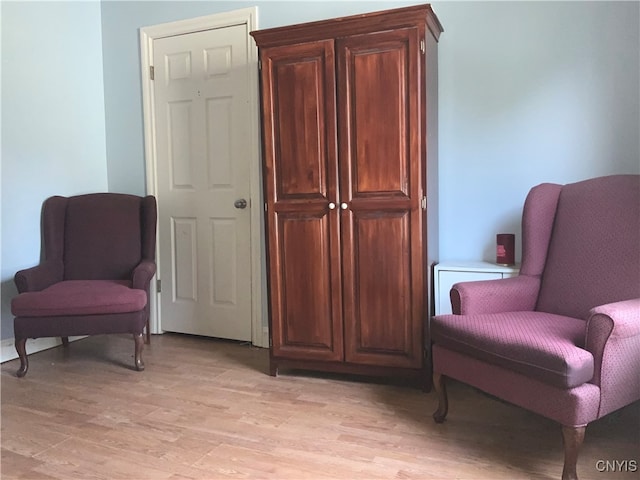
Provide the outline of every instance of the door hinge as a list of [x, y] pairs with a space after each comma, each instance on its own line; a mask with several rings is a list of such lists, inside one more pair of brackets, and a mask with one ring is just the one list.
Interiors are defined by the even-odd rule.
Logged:
[[422, 54], [426, 53], [425, 41], [426, 40], [422, 39], [420, 41], [420, 50]]
[[262, 70], [262, 62], [259, 58], [258, 63], [258, 69], [261, 70]]
[[161, 281], [162, 280], [158, 279], [156, 281], [156, 287], [157, 293], [161, 293]]
[[423, 210], [426, 210], [427, 203], [427, 199], [426, 196], [423, 196], [421, 202], [421, 206]]
[[264, 205], [264, 210], [266, 213], [268, 209], [267, 205], [267, 202], [265, 202]]
[[150, 65], [149, 70], [150, 79], [153, 80], [155, 79], [155, 71], [154, 66], [151, 66]]

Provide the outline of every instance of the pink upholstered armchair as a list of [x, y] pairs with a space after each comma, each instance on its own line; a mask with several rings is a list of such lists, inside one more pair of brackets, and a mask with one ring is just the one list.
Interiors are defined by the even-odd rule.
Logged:
[[457, 283], [450, 292], [454, 315], [435, 316], [430, 325], [435, 389], [438, 394], [439, 406], [433, 416], [436, 422], [443, 422], [448, 410], [445, 377], [451, 377], [558, 422], [562, 427], [564, 450], [563, 480], [577, 478], [576, 461], [588, 423], [640, 399], [640, 175], [613, 175], [565, 185], [545, 184], [534, 187], [525, 200], [522, 223], [523, 258], [519, 276], [500, 280]]
[[17, 377], [26, 375], [29, 366], [26, 351], [27, 338], [62, 337], [63, 345], [68, 346], [68, 336], [119, 333], [133, 333], [135, 348], [135, 369], [144, 370], [141, 354], [144, 345], [143, 332], [146, 327], [149, 342], [149, 309], [148, 296], [150, 281], [155, 273], [156, 213], [156, 198], [112, 193], [98, 193], [68, 197], [53, 196], [44, 202], [42, 214], [43, 246], [43, 258], [39, 266], [16, 272], [15, 281], [19, 295], [12, 300], [12, 312], [15, 316], [14, 323], [15, 344], [21, 363]]

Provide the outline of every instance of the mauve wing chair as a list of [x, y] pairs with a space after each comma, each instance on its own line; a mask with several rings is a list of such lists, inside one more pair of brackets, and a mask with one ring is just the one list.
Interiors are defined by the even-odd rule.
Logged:
[[562, 425], [564, 448], [563, 480], [577, 478], [576, 462], [587, 424], [640, 398], [640, 175], [612, 175], [566, 185], [544, 184], [534, 187], [525, 200], [522, 222], [523, 257], [519, 276], [500, 280], [457, 283], [450, 292], [454, 315], [435, 316], [430, 324], [434, 385], [440, 404], [433, 416], [436, 422], [444, 422], [448, 409], [445, 378], [450, 377], [471, 385], [490, 394], [556, 421]]
[[109, 193], [96, 193], [69, 197], [53, 196], [44, 202], [42, 211], [43, 259], [38, 266], [17, 272], [14, 279], [19, 293], [11, 303], [14, 320], [15, 343], [21, 364], [16, 376], [23, 377], [29, 368], [25, 344], [28, 338], [62, 337], [63, 345], [68, 346], [68, 336], [121, 333], [132, 333], [135, 341], [135, 368], [140, 371], [145, 368], [141, 356], [144, 342], [143, 332], [146, 326], [147, 343], [150, 339], [148, 298], [150, 281], [156, 272], [155, 257], [157, 206], [154, 196], [139, 197], [132, 195]]

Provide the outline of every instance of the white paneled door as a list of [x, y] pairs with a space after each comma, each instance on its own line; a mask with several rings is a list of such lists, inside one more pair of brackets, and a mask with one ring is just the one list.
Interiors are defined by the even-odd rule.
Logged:
[[250, 179], [251, 149], [250, 134], [250, 85], [248, 71], [247, 45], [248, 39], [247, 24], [243, 24], [153, 40], [155, 146], [156, 150], [159, 252], [161, 286], [160, 305], [163, 330], [215, 337], [249, 341], [252, 337]]

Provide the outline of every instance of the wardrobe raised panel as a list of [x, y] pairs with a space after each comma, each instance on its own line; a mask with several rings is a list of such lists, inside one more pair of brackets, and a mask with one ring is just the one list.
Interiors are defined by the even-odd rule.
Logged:
[[419, 46], [418, 31], [414, 28], [342, 38], [337, 41], [338, 63], [338, 79], [340, 103], [339, 115], [349, 135], [341, 138], [341, 157], [349, 168], [353, 197], [377, 195], [386, 196], [409, 196], [408, 183], [410, 163], [418, 152], [418, 145], [412, 145], [411, 130], [419, 125], [419, 110], [412, 105], [412, 101], [417, 104], [418, 82], [414, 65]]
[[335, 151], [334, 145], [335, 130], [332, 123], [328, 124], [326, 119], [335, 116], [335, 83], [330, 79], [334, 76], [333, 46], [332, 42], [320, 42], [312, 44], [295, 45], [270, 49], [262, 68], [270, 73], [264, 81], [265, 100], [263, 106], [272, 112], [271, 121], [264, 126], [271, 132], [266, 143], [273, 163], [275, 190], [272, 194], [274, 201], [307, 199], [312, 198], [326, 200], [328, 194], [327, 187], [330, 174], [328, 163], [335, 164]]
[[322, 212], [303, 215], [298, 213], [292, 214], [277, 214], [277, 221], [279, 237], [276, 244], [278, 248], [271, 264], [278, 267], [280, 271], [272, 271], [271, 280], [273, 308], [272, 317], [277, 324], [272, 330], [272, 345], [274, 354], [297, 358], [332, 360], [339, 360], [343, 358], [342, 337], [342, 318], [341, 311], [339, 275], [334, 275], [334, 265], [331, 261], [332, 249], [328, 216]]
[[411, 253], [410, 218], [407, 212], [391, 212], [384, 214], [365, 212], [354, 217], [352, 255], [344, 255], [344, 307], [345, 317], [351, 320], [345, 324], [345, 357], [347, 361], [371, 365], [407, 367], [420, 367], [422, 363], [422, 340], [419, 335], [421, 331], [422, 313], [412, 308], [414, 287], [411, 272]]

